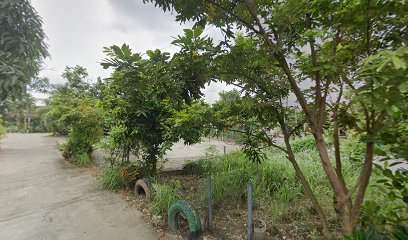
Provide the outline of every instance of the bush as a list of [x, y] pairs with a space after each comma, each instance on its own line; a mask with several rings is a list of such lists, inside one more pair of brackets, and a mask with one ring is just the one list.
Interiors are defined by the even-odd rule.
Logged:
[[50, 110], [47, 114], [47, 119], [52, 119], [55, 125], [62, 129], [68, 129], [68, 139], [67, 144], [63, 146], [63, 156], [72, 160], [80, 165], [89, 164], [92, 158], [93, 145], [99, 141], [103, 134], [102, 123], [102, 115], [100, 111], [96, 106], [97, 102], [93, 99], [85, 98], [84, 99], [74, 98], [69, 95], [56, 94], [52, 96], [50, 104]]
[[171, 184], [155, 184], [154, 187], [154, 196], [151, 209], [151, 213], [155, 215], [167, 215], [169, 209], [173, 203], [181, 198], [180, 184], [178, 183], [173, 183]]
[[361, 217], [363, 226], [366, 227], [375, 226], [378, 231], [391, 237], [395, 230], [395, 229], [399, 229], [404, 226], [408, 228], [408, 210], [407, 206], [408, 200], [408, 172], [399, 170], [392, 172], [386, 164], [386, 167], [376, 167], [374, 172], [368, 189], [367, 194], [362, 210]]
[[201, 175], [208, 172], [209, 168], [209, 161], [206, 159], [198, 159], [200, 160], [193, 161], [189, 161], [184, 165], [183, 169], [186, 174], [194, 174]]

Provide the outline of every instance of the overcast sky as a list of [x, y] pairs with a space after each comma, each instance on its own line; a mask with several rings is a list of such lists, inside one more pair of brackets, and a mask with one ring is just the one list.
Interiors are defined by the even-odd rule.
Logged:
[[[110, 72], [102, 68], [98, 62], [105, 57], [103, 53], [103, 47], [114, 45], [129, 44], [134, 52], [144, 52], [150, 49], [159, 49], [173, 53], [178, 50], [170, 44], [174, 37], [183, 33], [183, 29], [192, 27], [191, 23], [180, 25], [169, 12], [165, 13], [150, 4], [144, 5], [141, 0], [32, 0], [33, 5], [43, 19], [45, 32], [48, 38], [49, 51], [51, 55], [51, 59], [46, 59], [41, 75], [49, 78], [53, 83], [62, 82], [61, 74], [66, 66], [80, 65], [88, 69], [90, 78], [94, 80], [99, 76], [108, 77]], [[221, 84], [212, 84], [204, 90], [206, 101], [212, 102], [217, 99], [219, 91], [232, 89]], [[221, 36], [214, 27], [205, 30], [209, 35], [216, 38]]]

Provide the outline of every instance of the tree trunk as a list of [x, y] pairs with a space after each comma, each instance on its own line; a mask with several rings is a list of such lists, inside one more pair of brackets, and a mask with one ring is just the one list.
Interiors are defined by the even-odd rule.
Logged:
[[371, 177], [373, 161], [374, 149], [374, 143], [372, 142], [368, 142], [366, 146], [365, 160], [364, 165], [360, 174], [359, 183], [358, 181], [359, 186], [359, 190], [355, 199], [354, 205], [352, 210], [351, 213], [351, 220], [353, 228], [357, 226], [359, 218], [362, 203], [363, 203], [364, 198], [366, 190], [368, 186], [370, 177]]
[[[350, 236], [354, 229], [351, 223], [351, 219], [352, 201], [351, 197], [346, 200], [346, 203], [337, 203], [335, 202], [334, 206], [342, 227], [342, 233], [345, 235]], [[340, 148], [339, 129], [337, 121], [335, 120], [333, 132], [335, 155], [336, 166], [335, 170], [338, 177], [344, 189], [343, 189], [346, 194], [349, 193], [342, 173], [342, 165], [340, 152]]]
[[312, 129], [312, 133], [313, 133], [320, 158], [323, 168], [326, 173], [333, 190], [336, 203], [337, 202], [341, 202], [345, 198], [346, 194], [344, 191], [345, 187], [339, 179], [330, 162], [330, 158], [327, 149], [327, 147], [324, 140], [322, 132], [319, 130]]
[[308, 182], [300, 168], [296, 160], [289, 141], [289, 135], [285, 126], [281, 123], [281, 127], [284, 135], [284, 139], [287, 150], [287, 156], [289, 160], [292, 164], [296, 173], [300, 180], [302, 185], [306, 192], [313, 205], [313, 206], [317, 213], [320, 219], [322, 226], [322, 233], [326, 239], [334, 239], [334, 237], [330, 229], [330, 227], [326, 216], [324, 212]]

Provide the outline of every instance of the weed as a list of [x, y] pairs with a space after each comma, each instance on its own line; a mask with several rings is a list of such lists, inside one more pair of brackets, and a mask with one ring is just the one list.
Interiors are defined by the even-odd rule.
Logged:
[[75, 163], [80, 166], [84, 166], [89, 165], [92, 161], [92, 160], [87, 153], [79, 153], [81, 154], [77, 154], [74, 158], [75, 158]]
[[[258, 164], [250, 161], [245, 158], [245, 154], [241, 151], [235, 151], [222, 156], [219, 156], [211, 160], [201, 160], [205, 162], [194, 163], [194, 167], [211, 173], [214, 204], [218, 204], [222, 201], [244, 201], [246, 197], [246, 186], [249, 180], [254, 184], [254, 198], [256, 202], [260, 202], [267, 203], [271, 208], [270, 212], [273, 218], [283, 219], [306, 218], [310, 215], [312, 207], [299, 180], [294, 171], [292, 166], [283, 153], [275, 151], [264, 152], [267, 159]], [[311, 149], [305, 149], [296, 153], [299, 164], [317, 197], [324, 207], [325, 211], [330, 211], [334, 214], [330, 204], [326, 204], [332, 202], [330, 186], [321, 167], [319, 167], [319, 156], [317, 152]], [[343, 168], [345, 177], [351, 185], [357, 177], [353, 172], [353, 166], [351, 162], [345, 162]], [[203, 179], [201, 185], [206, 185], [205, 179]]]
[[154, 187], [154, 196], [151, 209], [150, 208], [151, 213], [155, 215], [159, 215], [162, 214], [167, 215], [168, 210], [175, 201], [181, 199], [181, 197], [180, 184], [176, 182], [177, 183], [167, 184], [155, 184]]
[[133, 186], [138, 179], [148, 176], [146, 170], [138, 163], [127, 163], [125, 164], [118, 164], [111, 167], [107, 167], [107, 166], [103, 168], [99, 177], [99, 182], [102, 188], [114, 190], [115, 189], [120, 189], [133, 187]]
[[98, 179], [99, 181], [100, 186], [104, 189], [108, 189], [112, 190], [124, 188], [126, 187], [126, 183], [121, 175], [122, 167], [120, 166], [116, 166], [112, 167], [103, 167], [100, 175]]

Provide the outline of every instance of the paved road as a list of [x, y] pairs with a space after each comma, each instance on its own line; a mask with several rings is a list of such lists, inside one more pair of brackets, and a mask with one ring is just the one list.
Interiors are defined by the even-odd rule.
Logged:
[[80, 240], [84, 239], [107, 240], [119, 240], [130, 239], [137, 240], [158, 239], [151, 227], [143, 221], [141, 213], [134, 209], [126, 207], [126, 203], [115, 194], [97, 189], [94, 178], [90, 175], [73, 167], [62, 159], [55, 147], [55, 139], [39, 134], [9, 134], [5, 139], [1, 140], [2, 149], [0, 151], [0, 239], [15, 240]]

